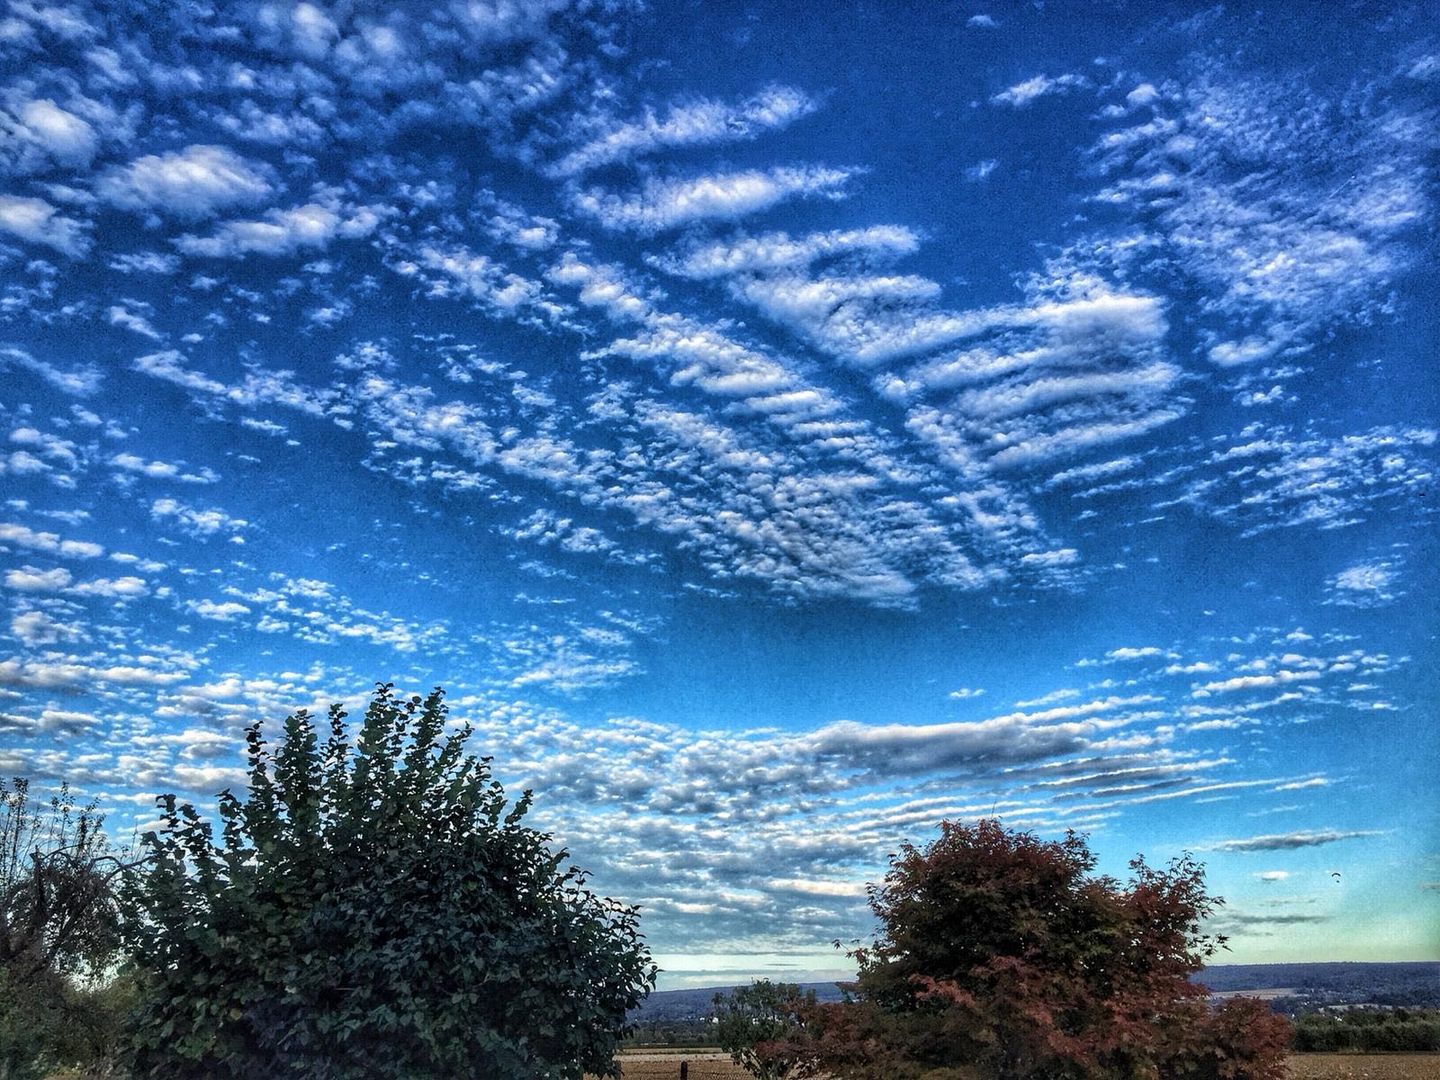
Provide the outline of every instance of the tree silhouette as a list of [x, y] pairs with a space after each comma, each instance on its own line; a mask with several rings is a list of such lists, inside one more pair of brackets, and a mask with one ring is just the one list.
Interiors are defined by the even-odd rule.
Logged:
[[1095, 857], [1077, 834], [1052, 843], [986, 819], [972, 826], [944, 821], [939, 838], [925, 848], [903, 844], [882, 884], [871, 887], [870, 902], [882, 928], [873, 943], [851, 952], [859, 968], [853, 1003], [804, 1009], [805, 1037], [816, 1060], [837, 1077], [907, 1078], [962, 1065], [999, 1080], [1044, 1076], [1077, 1080], [1195, 1075], [1260, 1080], [1278, 1077], [1288, 1027], [1283, 1020], [1255, 1013], [1243, 1004], [1215, 1014], [1206, 1006], [1206, 991], [1190, 979], [1223, 944], [1223, 938], [1202, 934], [1201, 923], [1222, 902], [1204, 892], [1203, 868], [1186, 854], [1161, 871], [1135, 858], [1128, 883], [1094, 874]]
[[305, 711], [290, 716], [278, 747], [267, 746], [258, 723], [248, 731], [249, 789], [244, 797], [221, 793], [219, 842], [194, 808], [163, 797], [164, 827], [143, 839], [154, 860], [131, 888], [129, 938], [145, 987], [129, 1061], [136, 1076], [239, 1078], [481, 1077], [497, 1080], [578, 1080], [583, 1072], [617, 1076], [613, 1057], [629, 1010], [653, 987], [654, 968], [638, 931], [637, 910], [594, 894], [547, 835], [520, 824], [531, 803], [530, 791], [510, 805], [489, 763], [464, 752], [469, 728], [447, 734], [442, 691], [402, 701], [384, 684], [375, 693], [352, 747], [341, 708], [332, 706], [325, 743]]
[[0, 782], [0, 1078], [40, 1075], [43, 1062], [74, 1061], [101, 1055], [115, 1035], [116, 1011], [107, 1007], [110, 996], [84, 984], [110, 967], [119, 946], [119, 914], [115, 883], [128, 866], [124, 854], [110, 851], [95, 803], [79, 804], [66, 784], [47, 804], [31, 800], [29, 780], [17, 777], [10, 786]]

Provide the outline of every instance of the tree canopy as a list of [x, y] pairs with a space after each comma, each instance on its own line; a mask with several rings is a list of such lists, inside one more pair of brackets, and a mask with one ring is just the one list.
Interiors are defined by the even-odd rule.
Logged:
[[610, 1076], [627, 1011], [653, 987], [655, 970], [638, 930], [637, 910], [593, 893], [550, 836], [522, 824], [532, 793], [510, 803], [486, 759], [465, 752], [470, 728], [448, 731], [442, 691], [403, 700], [381, 684], [352, 743], [342, 708], [333, 706], [323, 734], [304, 710], [287, 718], [279, 744], [267, 744], [259, 723], [247, 731], [249, 790], [219, 796], [220, 838], [193, 807], [162, 798], [163, 826], [143, 838], [152, 862], [129, 889], [127, 936], [143, 985], [129, 1061], [137, 1077], [300, 1077], [329, 1080], [370, 1077], [578, 1080], [584, 1071]]
[[[853, 951], [859, 970], [851, 1003], [797, 1008], [813, 1058], [835, 1076], [901, 1080], [959, 1067], [999, 1080], [1226, 1076], [1238, 1080], [1277, 1078], [1288, 1026], [1244, 1001], [1213, 1012], [1193, 977], [1224, 942], [1202, 932], [1202, 922], [1221, 902], [1204, 891], [1203, 868], [1187, 855], [1158, 870], [1136, 858], [1127, 883], [1094, 873], [1095, 859], [1081, 836], [1050, 842], [987, 820], [971, 825], [943, 822], [939, 838], [926, 847], [903, 844], [883, 882], [871, 888], [870, 901], [881, 928], [873, 943]], [[793, 1054], [800, 1048], [782, 1040], [761, 1052]]]

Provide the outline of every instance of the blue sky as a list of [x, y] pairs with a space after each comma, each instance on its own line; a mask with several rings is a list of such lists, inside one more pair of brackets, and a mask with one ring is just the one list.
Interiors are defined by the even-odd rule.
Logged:
[[0, 771], [96, 793], [120, 834], [151, 819], [162, 790], [203, 800], [240, 779], [239, 734], [252, 719], [364, 696], [375, 680], [445, 688], [508, 783], [537, 788], [537, 813], [608, 891], [640, 904], [668, 986], [844, 970], [831, 942], [868, 931], [863, 891], [901, 839], [927, 840], [938, 820], [992, 814], [1045, 835], [1084, 830], [1108, 871], [1193, 850], [1208, 863], [1235, 961], [1440, 958], [1440, 820], [1435, 799], [1436, 176], [1440, 47], [1428, 5], [840, 4], [820, 19], [798, 5], [461, 1], [421, 5], [12, 3], [0, 19], [0, 574]]

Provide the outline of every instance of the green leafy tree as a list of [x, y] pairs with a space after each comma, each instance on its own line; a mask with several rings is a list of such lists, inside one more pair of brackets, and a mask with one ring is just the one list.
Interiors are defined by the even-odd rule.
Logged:
[[547, 834], [520, 824], [532, 801], [529, 791], [512, 805], [491, 773], [490, 760], [465, 753], [469, 727], [448, 734], [442, 692], [402, 700], [381, 684], [352, 745], [341, 707], [331, 707], [325, 740], [304, 710], [288, 717], [279, 746], [268, 746], [258, 724], [248, 730], [249, 788], [244, 797], [221, 793], [219, 841], [192, 806], [162, 798], [164, 827], [143, 837], [152, 862], [128, 890], [128, 942], [144, 983], [128, 1059], [136, 1077], [165, 1078], [480, 1078], [488, 1080], [578, 1080], [583, 1072], [618, 1076], [614, 1055], [628, 1012], [653, 986], [655, 970], [639, 932], [637, 910], [593, 893]]
[[1202, 932], [1202, 922], [1221, 902], [1205, 892], [1202, 867], [1186, 856], [1159, 870], [1136, 858], [1128, 883], [1094, 873], [1095, 857], [1077, 834], [1052, 843], [988, 820], [971, 825], [943, 822], [939, 838], [923, 849], [906, 843], [869, 899], [882, 929], [873, 944], [853, 951], [859, 970], [853, 1003], [815, 1006], [805, 1018], [804, 1038], [815, 1062], [835, 1077], [894, 1080], [955, 1074], [961, 1068], [998, 1080], [1140, 1080], [1224, 1077], [1228, 1080], [1279, 1080], [1289, 1025], [1265, 1009], [1239, 1003], [1214, 1012], [1192, 978], [1224, 942]]
[[0, 781], [0, 1079], [11, 1080], [41, 1074], [50, 1066], [86, 1064], [102, 1058], [116, 1037], [119, 1014], [115, 993], [103, 987], [119, 944], [119, 913], [115, 884], [127, 865], [122, 856], [110, 851], [94, 801], [80, 806], [66, 785], [47, 804], [33, 802], [28, 781], [20, 777], [9, 786]]
[[817, 1075], [807, 1056], [788, 1052], [789, 1039], [799, 1032], [798, 1010], [815, 1003], [814, 990], [802, 995], [800, 986], [763, 979], [714, 997], [715, 1036], [720, 1046], [731, 1055], [732, 1060], [760, 1080], [800, 1080]]

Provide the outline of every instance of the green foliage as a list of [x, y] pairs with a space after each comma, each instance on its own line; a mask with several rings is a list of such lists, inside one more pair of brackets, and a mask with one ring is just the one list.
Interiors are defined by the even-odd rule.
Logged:
[[799, 986], [762, 979], [753, 982], [747, 987], [738, 987], [728, 994], [717, 994], [714, 999], [715, 1035], [720, 1046], [731, 1055], [733, 1061], [761, 1080], [802, 1080], [816, 1074], [806, 1056], [785, 1053], [785, 1041], [799, 1032], [797, 1010], [816, 1004], [813, 990], [802, 996]]
[[874, 944], [853, 951], [859, 970], [854, 1002], [806, 1009], [803, 1036], [793, 1047], [836, 1077], [852, 1080], [913, 1080], [967, 1067], [996, 1080], [1150, 1080], [1182, 1077], [1269, 1080], [1280, 1077], [1287, 1024], [1243, 1004], [1212, 1012], [1191, 977], [1224, 942], [1201, 933], [1201, 923], [1220, 903], [1204, 891], [1203, 870], [1187, 856], [1160, 870], [1135, 859], [1128, 883], [1094, 874], [1095, 858], [1079, 835], [1053, 843], [982, 820], [973, 826], [942, 822], [940, 837], [926, 848], [903, 845], [883, 883], [871, 890], [871, 905], [882, 927]]
[[1369, 1053], [1386, 1052], [1421, 1052], [1440, 1051], [1440, 1011], [1408, 1008], [1388, 1009], [1355, 1008], [1338, 1012], [1312, 1013], [1296, 1018], [1292, 1045], [1298, 1051], [1353, 1052]]
[[113, 883], [125, 864], [109, 850], [94, 803], [79, 806], [66, 786], [47, 804], [33, 805], [27, 780], [17, 778], [10, 787], [0, 782], [0, 1076], [16, 1079], [41, 1075], [55, 1066], [97, 1063], [114, 1046], [121, 1012], [115, 988], [99, 984], [119, 945], [119, 915]]
[[90, 985], [50, 972], [17, 987], [0, 974], [0, 1076], [7, 1080], [30, 1080], [64, 1070], [82, 1077], [109, 1076], [123, 1035], [125, 1018], [134, 1001], [131, 985], [121, 976], [100, 984]]
[[352, 747], [342, 709], [332, 707], [324, 741], [305, 711], [289, 717], [279, 746], [267, 746], [258, 724], [247, 732], [250, 789], [243, 800], [228, 791], [219, 796], [219, 842], [194, 808], [163, 797], [164, 827], [143, 839], [152, 864], [130, 884], [128, 938], [144, 984], [129, 1055], [135, 1077], [282, 1078], [341, 1080], [364, 1077], [578, 1080], [584, 1071], [615, 1077], [614, 1053], [629, 1010], [653, 987], [654, 969], [638, 931], [637, 910], [594, 894], [547, 835], [521, 824], [532, 793], [510, 804], [485, 759], [465, 753], [468, 728], [447, 735], [442, 691], [402, 701], [385, 684], [377, 689]]

